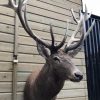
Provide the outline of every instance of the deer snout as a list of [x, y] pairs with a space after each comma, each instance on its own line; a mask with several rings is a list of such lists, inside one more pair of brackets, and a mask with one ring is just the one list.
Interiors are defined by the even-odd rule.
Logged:
[[77, 68], [77, 70], [73, 72], [72, 77], [69, 79], [74, 82], [79, 82], [83, 79], [83, 75]]
[[83, 74], [80, 72], [76, 72], [75, 71], [74, 76], [76, 80], [77, 81], [81, 81], [83, 78]]

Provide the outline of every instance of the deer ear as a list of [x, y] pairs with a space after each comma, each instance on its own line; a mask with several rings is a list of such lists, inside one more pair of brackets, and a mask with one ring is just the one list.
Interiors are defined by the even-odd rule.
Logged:
[[41, 44], [37, 43], [37, 49], [40, 55], [46, 59], [48, 58], [50, 54], [49, 53], [49, 52], [46, 47]]

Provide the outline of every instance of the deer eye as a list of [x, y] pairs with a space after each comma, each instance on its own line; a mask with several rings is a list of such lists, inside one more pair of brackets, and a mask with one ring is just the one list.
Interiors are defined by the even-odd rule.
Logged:
[[56, 56], [52, 58], [55, 59], [53, 60], [60, 62], [60, 60], [58, 56]]

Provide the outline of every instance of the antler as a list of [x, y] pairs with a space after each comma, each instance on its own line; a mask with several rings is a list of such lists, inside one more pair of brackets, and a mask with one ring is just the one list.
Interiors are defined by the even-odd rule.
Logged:
[[[19, 3], [17, 4], [15, 4], [14, 0], [9, 0], [9, 6], [15, 10], [18, 15], [19, 18], [22, 25], [25, 30], [34, 40], [40, 44], [41, 44], [50, 49], [52, 53], [53, 52], [54, 52], [61, 48], [64, 44], [66, 40], [67, 36], [67, 32], [66, 32], [62, 41], [58, 46], [55, 46], [54, 40], [55, 42], [53, 33], [52, 29], [52, 27], [50, 24], [50, 30], [52, 42], [52, 44], [50, 44], [46, 42], [45, 41], [40, 39], [39, 37], [34, 34], [36, 33], [33, 33], [33, 32], [30, 27], [29, 28], [28, 21], [26, 15], [27, 11], [26, 13], [26, 5], [28, 0], [19, 0]], [[23, 14], [23, 10], [22, 12], [23, 9], [24, 7], [24, 17]], [[67, 29], [68, 31], [68, 28]]]
[[[87, 21], [90, 17], [92, 15], [87, 13], [87, 8], [85, 5], [85, 13], [81, 13], [80, 11], [80, 18], [81, 19], [77, 20], [73, 11], [73, 9], [71, 10], [74, 21], [78, 24], [76, 29], [72, 35], [69, 41], [68, 42], [68, 43], [65, 47], [65, 51], [67, 54], [68, 50], [71, 56], [72, 56], [76, 55], [79, 51], [80, 49], [81, 51], [81, 47], [84, 42], [84, 41], [92, 29], [95, 23], [95, 20], [93, 21], [89, 29], [88, 28], [88, 32], [87, 30], [86, 32], [85, 21]], [[80, 40], [79, 38], [75, 38], [75, 37], [79, 31], [82, 26], [83, 30]]]

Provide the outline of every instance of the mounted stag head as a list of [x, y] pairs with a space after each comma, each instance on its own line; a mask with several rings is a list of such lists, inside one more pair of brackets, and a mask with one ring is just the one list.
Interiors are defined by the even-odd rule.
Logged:
[[[24, 91], [24, 100], [55, 100], [55, 99], [57, 95], [63, 87], [65, 80], [70, 80], [74, 82], [78, 82], [82, 80], [83, 76], [81, 72], [78, 69], [73, 63], [71, 59], [80, 51], [83, 43], [86, 38], [90, 32], [94, 25], [95, 21], [94, 20], [91, 26], [88, 30], [87, 32], [85, 29], [85, 21], [89, 19], [91, 15], [87, 14], [87, 8], [84, 14], [80, 12], [80, 16], [79, 20], [77, 20], [73, 11], [74, 10], [71, 10], [73, 18], [77, 24], [77, 27], [75, 31], [72, 35], [71, 38], [66, 45], [63, 51], [61, 48], [65, 43], [67, 36], [68, 25], [67, 24], [67, 29], [66, 31], [63, 39], [59, 45], [55, 45], [55, 39], [53, 34], [52, 25], [50, 25], [50, 31], [52, 42], [51, 44], [48, 43], [43, 40], [42, 40], [37, 36], [32, 31], [28, 24], [28, 21], [26, 15], [26, 2], [29, 0], [19, 0], [19, 2], [17, 6], [13, 0], [9, 0], [9, 6], [15, 10], [21, 22], [23, 27], [28, 34], [37, 42], [37, 48], [40, 55], [45, 58], [46, 62], [42, 69], [39, 71], [30, 75], [26, 83]], [[79, 31], [81, 27], [83, 29], [80, 39], [79, 38], [75, 38], [76, 35]], [[23, 11], [22, 11], [24, 8], [24, 16], [22, 15]], [[50, 53], [49, 53], [47, 49], [49, 49]]]

